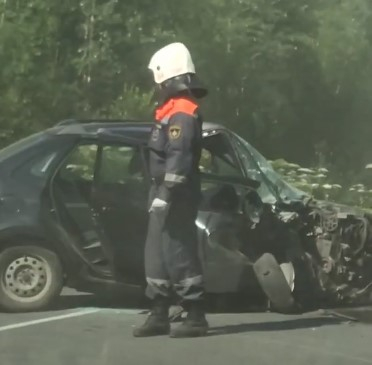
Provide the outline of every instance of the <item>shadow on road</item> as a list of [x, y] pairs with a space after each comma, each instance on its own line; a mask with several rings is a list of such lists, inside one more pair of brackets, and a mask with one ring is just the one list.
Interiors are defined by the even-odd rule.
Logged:
[[338, 325], [347, 322], [346, 319], [321, 317], [315, 318], [304, 318], [280, 321], [253, 323], [223, 326], [221, 327], [215, 327], [211, 328], [209, 335], [212, 336], [253, 332], [261, 331], [265, 332], [270, 331], [278, 331], [293, 330], [311, 328], [315, 328], [323, 326]]
[[[150, 305], [148, 299], [146, 299], [142, 290], [133, 290], [123, 291], [104, 291], [93, 294], [77, 292], [70, 294], [65, 294], [60, 297], [49, 310], [58, 310], [71, 309], [85, 307], [114, 308], [139, 309], [148, 309]], [[209, 295], [207, 302], [207, 309], [209, 313], [228, 313], [261, 312], [266, 310], [265, 304], [258, 300], [252, 300], [248, 301], [240, 296], [234, 295]], [[178, 305], [175, 301], [174, 305]]]
[[[345, 322], [352, 321], [356, 321], [364, 323], [372, 323], [372, 306], [366, 307], [351, 307], [327, 309], [323, 310], [324, 317], [308, 318], [298, 318], [281, 321], [258, 323], [251, 323], [212, 328], [211, 335], [220, 335], [253, 331], [269, 331], [292, 330], [303, 328], [314, 328], [326, 325], [336, 325]], [[123, 291], [117, 292], [100, 292], [96, 294], [80, 293], [66, 294], [61, 296], [48, 311], [56, 311], [89, 307], [121, 309], [138, 309], [143, 311], [147, 311], [150, 305], [148, 301], [144, 296], [142, 290], [127, 292]], [[246, 301], [241, 298], [232, 296], [211, 296], [207, 302], [207, 313], [261, 313], [267, 311], [264, 303], [257, 301], [254, 303]], [[181, 312], [183, 310], [174, 303], [170, 313], [172, 321], [176, 322], [181, 320], [186, 314]]]
[[102, 293], [97, 295], [95, 294], [82, 294], [64, 295], [59, 298], [49, 310], [59, 310], [72, 309], [84, 307], [112, 308], [116, 308], [121, 309], [125, 308], [128, 309], [143, 309], [147, 308], [147, 304], [145, 298], [140, 295], [111, 295]]

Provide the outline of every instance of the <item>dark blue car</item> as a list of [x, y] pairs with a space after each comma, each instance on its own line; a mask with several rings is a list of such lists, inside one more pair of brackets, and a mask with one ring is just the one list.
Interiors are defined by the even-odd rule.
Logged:
[[[64, 285], [92, 292], [102, 286], [140, 286], [144, 284], [143, 251], [147, 225], [147, 196], [149, 185], [147, 165], [147, 141], [151, 125], [147, 123], [107, 120], [74, 121], [70, 120], [19, 141], [0, 151], [0, 306], [7, 311], [27, 311], [45, 308], [58, 297]], [[203, 198], [196, 224], [199, 229], [199, 250], [203, 265], [207, 293], [252, 293], [259, 290], [267, 295], [275, 309], [287, 311], [304, 304], [317, 303], [321, 300], [336, 301], [351, 301], [364, 295], [372, 279], [371, 258], [372, 251], [370, 221], [366, 214], [347, 207], [317, 201], [286, 183], [271, 167], [264, 157], [243, 139], [224, 127], [205, 122], [203, 132], [204, 145], [200, 166], [202, 177]]]

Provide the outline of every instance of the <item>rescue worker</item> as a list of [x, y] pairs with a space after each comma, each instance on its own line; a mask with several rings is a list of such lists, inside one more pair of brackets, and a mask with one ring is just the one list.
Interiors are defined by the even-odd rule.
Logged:
[[[145, 251], [145, 268], [147, 284], [146, 294], [152, 301], [152, 310], [144, 325], [135, 329], [133, 333], [135, 337], [141, 337], [170, 334], [171, 337], [192, 337], [206, 335], [209, 326], [205, 317], [203, 280], [201, 266], [198, 256], [197, 231], [195, 223], [199, 201], [201, 195], [199, 169], [199, 161], [201, 154], [202, 132], [202, 121], [198, 109], [197, 99], [204, 97], [208, 92], [201, 84], [195, 74], [195, 69], [189, 50], [181, 43], [171, 43], [154, 54], [148, 66], [154, 76], [158, 106], [155, 113], [155, 120], [149, 140], [149, 165], [152, 182], [149, 199], [149, 220]], [[171, 331], [168, 314], [173, 293], [179, 297], [188, 313], [183, 323]]]

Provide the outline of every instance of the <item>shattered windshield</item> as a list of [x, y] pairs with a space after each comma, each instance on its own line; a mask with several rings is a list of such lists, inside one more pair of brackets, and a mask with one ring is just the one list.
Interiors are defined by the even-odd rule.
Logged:
[[236, 145], [239, 156], [241, 159], [248, 177], [257, 180], [261, 182], [258, 192], [263, 202], [273, 204], [279, 200], [286, 202], [302, 200], [306, 196], [306, 193], [301, 191], [285, 182], [281, 176], [274, 170], [269, 162], [250, 144], [238, 135], [234, 134], [236, 138]]

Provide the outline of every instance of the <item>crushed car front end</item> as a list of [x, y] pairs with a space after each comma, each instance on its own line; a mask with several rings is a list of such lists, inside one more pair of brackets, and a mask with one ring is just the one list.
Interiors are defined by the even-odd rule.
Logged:
[[355, 303], [369, 301], [369, 290], [372, 285], [372, 267], [371, 216], [361, 210], [328, 202], [316, 201], [310, 201], [305, 208], [302, 218], [301, 236], [303, 245], [310, 256], [313, 263], [315, 275], [319, 284], [319, 289], [325, 294], [325, 298], [330, 302]]
[[[246, 141], [232, 132], [236, 150], [248, 178], [257, 180], [260, 184], [256, 191], [259, 197], [250, 206], [250, 221], [252, 221], [252, 210], [256, 221], [246, 230], [245, 245], [243, 251], [258, 267], [256, 275], [267, 296], [283, 310], [287, 311], [296, 303], [303, 307], [340, 304], [352, 304], [369, 302], [372, 285], [372, 216], [361, 209], [350, 207], [327, 201], [319, 201], [290, 185], [274, 170], [269, 162]], [[277, 294], [277, 286], [282, 288], [282, 294]], [[290, 290], [284, 290], [285, 281]], [[294, 300], [283, 298], [290, 295]], [[267, 262], [267, 254], [272, 256]], [[260, 265], [264, 267], [263, 274]]]

